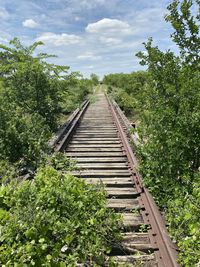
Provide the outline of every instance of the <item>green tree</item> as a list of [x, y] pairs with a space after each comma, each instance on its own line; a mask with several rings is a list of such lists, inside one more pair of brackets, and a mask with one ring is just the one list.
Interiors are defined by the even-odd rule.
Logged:
[[40, 54], [34, 58], [32, 55], [37, 47], [43, 43], [37, 42], [28, 47], [23, 47], [18, 39], [15, 38], [9, 42], [15, 48], [6, 47], [0, 44], [1, 51], [0, 55], [3, 59], [0, 64], [0, 70], [2, 74], [2, 78], [6, 91], [7, 98], [13, 103], [22, 108], [25, 113], [37, 113], [45, 119], [47, 125], [52, 129], [56, 129], [56, 121], [59, 109], [59, 99], [60, 95], [59, 88], [59, 73], [62, 71], [66, 71], [67, 68], [50, 64], [43, 61], [46, 58], [51, 57], [51, 55], [44, 54]]
[[143, 101], [143, 97], [142, 95], [145, 91], [145, 89], [148, 83], [150, 83], [150, 78], [148, 72], [144, 71], [138, 71], [128, 74], [122, 73], [106, 75], [103, 80], [103, 82], [109, 86], [108, 91], [117, 102], [121, 108], [125, 111], [128, 116], [135, 115], [139, 112], [139, 110], [144, 108]]
[[93, 85], [95, 85], [95, 86], [99, 84], [99, 78], [96, 74], [92, 73], [90, 76], [91, 82], [92, 80]]
[[14, 38], [10, 42], [9, 46], [0, 45], [0, 71], [1, 75], [0, 80], [0, 121], [1, 125], [0, 132], [0, 150], [1, 148], [0, 160], [7, 160], [14, 163], [23, 161], [23, 165], [32, 166], [37, 167], [43, 154], [48, 151], [47, 142], [51, 135], [57, 128], [59, 124], [59, 118], [64, 111], [68, 113], [77, 108], [86, 97], [91, 89], [92, 85], [91, 81], [82, 77], [79, 73], [68, 73], [69, 67], [60, 66], [47, 63], [45, 59], [53, 56], [43, 53], [33, 56], [37, 47], [44, 44], [41, 42], [36, 42], [25, 48], [18, 39]]
[[168, 6], [169, 14], [165, 16], [167, 22], [168, 20], [174, 29], [174, 33], [171, 35], [172, 39], [179, 47], [181, 56], [187, 65], [188, 64], [193, 65], [193, 68], [198, 68], [200, 61], [200, 43], [199, 32], [200, 10], [200, 0], [185, 0], [181, 1], [179, 0], [175, 0]]
[[166, 21], [170, 21], [175, 31], [172, 35], [172, 39], [179, 47], [179, 54], [177, 57], [172, 51], [161, 52], [158, 47], [154, 47], [151, 38], [145, 45], [146, 53], [138, 53], [142, 65], [147, 65], [148, 71], [152, 78], [152, 82], [145, 94], [146, 110], [140, 114], [141, 122], [139, 129], [143, 143], [140, 149], [141, 154], [142, 171], [146, 184], [152, 191], [159, 204], [166, 209], [170, 232], [176, 240], [180, 249], [180, 260], [183, 265], [188, 267], [193, 266], [199, 262], [200, 243], [198, 209], [200, 196], [197, 187], [199, 182], [200, 150], [200, 101], [199, 86], [200, 82], [199, 31], [199, 1], [182, 0], [184, 1], [174, 1], [167, 7], [170, 12], [166, 17]]
[[[181, 185], [182, 190], [190, 191], [190, 184], [193, 180], [194, 174], [200, 165], [199, 159], [200, 157], [200, 148], [199, 144], [200, 136], [199, 126], [200, 120], [200, 97], [199, 93], [200, 73], [197, 67], [198, 61], [193, 61], [189, 62], [188, 52], [184, 58], [184, 51], [180, 50], [181, 57], [176, 56], [170, 51], [164, 52], [160, 51], [158, 47], [153, 47], [151, 38], [145, 45], [147, 54], [141, 53], [137, 55], [142, 59], [140, 64], [148, 66], [148, 71], [152, 77], [154, 84], [146, 95], [146, 99], [148, 108], [148, 113], [141, 114], [145, 120], [141, 130], [141, 135], [144, 140], [149, 139], [142, 148], [144, 157], [144, 176], [148, 175], [155, 178], [155, 187], [164, 194], [163, 187], [171, 191], [170, 196], [175, 192], [172, 185], [175, 183]], [[173, 7], [178, 10], [178, 5], [170, 5], [169, 9]], [[165, 201], [161, 193], [160, 200], [163, 199], [163, 205]], [[188, 9], [191, 8], [191, 5], [186, 5]], [[182, 6], [188, 1], [183, 1]], [[179, 12], [183, 12], [182, 7]], [[173, 15], [175, 10], [171, 10]], [[164, 185], [169, 183], [169, 187]], [[154, 185], [147, 179], [152, 186]], [[194, 28], [196, 33], [196, 26]]]
[[142, 66], [147, 66], [146, 77], [143, 75], [142, 79], [133, 78], [130, 74], [112, 74], [104, 77], [104, 82], [110, 86], [109, 91], [128, 115], [136, 111], [138, 123], [137, 128], [141, 140], [141, 144], [137, 150], [140, 161], [140, 170], [143, 176], [146, 186], [148, 186], [157, 202], [165, 212], [167, 217], [170, 231], [177, 243], [180, 249], [180, 261], [183, 266], [192, 267], [199, 263], [200, 240], [199, 231], [199, 205], [200, 197], [198, 187], [200, 177], [199, 173], [200, 161], [200, 95], [199, 91], [200, 77], [200, 37], [199, 33], [200, 9], [200, 2], [189, 0], [174, 0], [168, 7], [169, 14], [165, 18], [174, 27], [174, 32], [171, 36], [178, 48], [179, 53], [176, 54], [169, 50], [164, 52], [160, 50], [158, 46], [154, 46], [151, 37], [145, 44], [145, 53], [140, 51], [137, 55], [141, 60], [140, 62]]
[[64, 76], [62, 81], [60, 81], [61, 91], [61, 99], [60, 104], [62, 112], [67, 113], [71, 112], [72, 111], [76, 108], [80, 106], [80, 105], [87, 97], [92, 91], [93, 83], [90, 79], [86, 79], [78, 72], [73, 72], [69, 74]]

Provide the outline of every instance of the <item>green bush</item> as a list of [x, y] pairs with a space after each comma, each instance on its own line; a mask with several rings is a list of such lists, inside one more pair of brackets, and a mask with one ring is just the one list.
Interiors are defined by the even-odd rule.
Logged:
[[45, 59], [52, 56], [43, 53], [33, 56], [36, 48], [43, 43], [36, 42], [26, 48], [20, 43], [19, 39], [15, 38], [6, 46], [0, 44], [0, 103], [0, 160], [6, 160], [10, 163], [15, 164], [20, 161], [23, 161], [23, 165], [28, 168], [36, 168], [42, 159], [44, 153], [48, 153], [47, 143], [50, 137], [59, 126], [60, 121], [59, 118], [63, 116], [63, 113], [68, 113], [74, 110], [85, 100], [93, 85], [92, 81], [88, 79], [84, 79], [79, 73], [67, 73], [69, 67], [59, 66], [45, 62]]
[[56, 170], [61, 172], [64, 173], [71, 171], [72, 171], [78, 168], [76, 165], [76, 161], [66, 156], [66, 154], [61, 152], [54, 152], [54, 153], [50, 155], [46, 155], [43, 160], [41, 164], [41, 167], [45, 167], [47, 165], [52, 167]]
[[86, 185], [85, 182], [70, 175], [63, 176], [51, 167], [46, 167], [39, 170], [34, 180], [19, 182], [14, 181], [9, 185], [1, 187], [0, 206], [1, 229], [0, 246], [0, 260], [1, 266], [50, 266], [54, 267], [59, 266], [76, 266], [77, 263], [87, 263], [93, 266], [104, 265], [106, 260], [105, 253], [109, 252], [111, 246], [119, 237], [119, 217], [113, 212], [105, 207], [106, 203], [106, 194], [101, 186]]
[[180, 249], [180, 259], [184, 266], [195, 266], [195, 264], [199, 263], [200, 257], [200, 230], [199, 232], [200, 226], [199, 212], [200, 202], [200, 186], [199, 188], [200, 180], [200, 174], [196, 174], [195, 181], [191, 187], [192, 193], [190, 194], [184, 195], [168, 202], [168, 212], [167, 217], [169, 224], [169, 229], [174, 238], [175, 238]]
[[0, 159], [0, 185], [5, 182], [9, 181], [10, 179], [14, 178], [16, 172], [16, 168], [5, 159]]
[[136, 152], [140, 161], [140, 170], [145, 184], [151, 191], [158, 204], [165, 212], [168, 219], [170, 232], [180, 248], [180, 262], [183, 266], [192, 267], [199, 264], [200, 255], [199, 214], [199, 206], [200, 196], [198, 187], [199, 183], [200, 153], [200, 92], [199, 88], [200, 80], [199, 31], [199, 0], [173, 0], [171, 4], [167, 8], [169, 12], [165, 19], [170, 22], [175, 31], [171, 35], [172, 40], [177, 47], [177, 54], [170, 50], [164, 51], [160, 50], [158, 46], [154, 46], [152, 37], [145, 44], [145, 52], [140, 52], [136, 55], [141, 59], [140, 64], [147, 67], [146, 73], [143, 77], [139, 73], [135, 74], [135, 79], [133, 74], [113, 74], [105, 76], [104, 80], [106, 84], [113, 86], [111, 92], [128, 115], [131, 107], [130, 103], [134, 103], [136, 112], [138, 112], [139, 122], [136, 126], [136, 130], [139, 134], [140, 138], [140, 145]]
[[66, 113], [72, 112], [73, 111], [80, 106], [80, 105], [87, 97], [90, 92], [91, 94], [93, 83], [92, 85], [92, 81], [88, 79], [84, 79], [79, 73], [73, 72], [66, 76], [64, 80], [60, 81], [61, 91], [61, 97], [60, 102], [61, 112]]
[[114, 74], [110, 74], [105, 76], [103, 80], [103, 81], [108, 87], [107, 92], [113, 97], [128, 116], [134, 114], [134, 115], [138, 112], [140, 108], [144, 109], [145, 107], [142, 102], [144, 101], [143, 97], [142, 95], [145, 90], [146, 85], [151, 82], [149, 73], [144, 71], [139, 71], [129, 74], [122, 73]]
[[[25, 114], [21, 108], [8, 104], [7, 105], [5, 101], [0, 108], [0, 119], [2, 127], [0, 129], [0, 151], [1, 149], [0, 159], [4, 159], [6, 158], [13, 163], [19, 161], [23, 159], [27, 166], [32, 166], [36, 167], [41, 159], [42, 151], [47, 153], [47, 146], [46, 142], [51, 135], [50, 129], [47, 126], [43, 117], [36, 113], [30, 114]], [[12, 110], [16, 107], [14, 111]], [[4, 109], [8, 108], [8, 110]]]

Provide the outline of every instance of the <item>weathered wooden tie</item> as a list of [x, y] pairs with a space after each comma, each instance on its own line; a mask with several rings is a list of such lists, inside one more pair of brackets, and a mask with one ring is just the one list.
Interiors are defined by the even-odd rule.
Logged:
[[152, 246], [147, 233], [141, 233], [141, 227], [144, 223], [140, 210], [141, 209], [138, 198], [138, 194], [135, 188], [133, 178], [129, 168], [127, 158], [117, 131], [106, 97], [103, 94], [98, 96], [98, 100], [94, 103], [90, 104], [80, 122], [71, 140], [65, 150], [66, 154], [77, 162], [78, 169], [72, 173], [76, 176], [85, 179], [86, 182], [94, 184], [101, 183], [104, 185], [108, 195], [108, 207], [113, 209], [117, 212], [121, 213], [123, 220], [123, 239], [121, 243], [113, 249], [111, 257], [117, 262], [122, 264], [129, 263], [143, 263], [143, 266], [157, 266], [157, 262], [154, 253], [154, 249]]

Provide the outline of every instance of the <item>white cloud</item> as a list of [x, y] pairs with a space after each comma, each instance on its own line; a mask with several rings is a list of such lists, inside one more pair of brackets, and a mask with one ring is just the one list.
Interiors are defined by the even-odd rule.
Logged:
[[102, 43], [108, 45], [114, 45], [118, 44], [122, 42], [120, 39], [109, 37], [103, 37], [103, 36], [99, 38], [101, 42]]
[[86, 32], [90, 33], [94, 33], [107, 35], [107, 34], [111, 35], [113, 34], [124, 35], [131, 34], [131, 29], [130, 25], [126, 22], [117, 19], [113, 19], [105, 18], [101, 20], [94, 23], [92, 23], [88, 24], [86, 28]]
[[161, 7], [149, 7], [151, 8], [146, 8], [139, 10], [130, 13], [128, 18], [131, 22], [134, 35], [141, 36], [143, 36], [144, 40], [146, 39], [154, 33], [161, 31], [164, 32], [167, 26], [166, 22], [164, 20], [164, 14], [166, 13], [166, 9]]
[[167, 13], [165, 8], [157, 7], [153, 7], [151, 8], [147, 8], [139, 11], [135, 14], [135, 18], [136, 22], [144, 24], [147, 26], [149, 26], [149, 23], [154, 22], [159, 22], [157, 21], [164, 22], [164, 15]]
[[9, 16], [9, 14], [5, 8], [1, 8], [0, 6], [0, 19], [7, 19]]
[[9, 42], [7, 38], [0, 37], [0, 42], [7, 43]]
[[94, 66], [92, 65], [88, 65], [90, 66], [86, 66], [85, 68], [90, 69], [94, 69]]
[[87, 53], [77, 56], [77, 59], [86, 60], [97, 60], [101, 59], [101, 56], [96, 55], [91, 52], [85, 52]]
[[38, 22], [37, 24], [33, 19], [27, 19], [21, 23], [24, 25], [22, 26], [30, 28], [34, 28], [38, 26]]
[[78, 3], [76, 4], [82, 5], [80, 6], [88, 9], [91, 9], [96, 7], [98, 6], [105, 5], [107, 1], [105, 0], [80, 0], [82, 1], [78, 0]]
[[75, 16], [74, 20], [77, 21], [81, 21], [82, 18], [78, 16]]
[[[162, 17], [166, 11], [166, 6], [169, 0], [160, 1], [156, 0], [149, 1], [145, 0], [136, 1], [126, 0], [59, 0], [28, 1], [26, 0], [0, 0], [0, 41], [7, 45], [6, 41], [12, 39], [17, 34], [26, 46], [37, 39], [44, 41], [48, 45], [38, 48], [40, 51], [58, 55], [58, 58], [49, 59], [49, 62], [64, 65], [69, 65], [73, 71], [79, 70], [88, 76], [90, 72], [94, 72], [101, 76], [105, 73], [114, 72], [129, 72], [140, 67], [136, 60], [135, 53], [144, 49], [143, 43], [151, 35], [156, 42], [164, 50], [170, 47], [169, 38], [171, 31], [170, 25], [166, 23]], [[29, 28], [23, 28], [22, 23], [26, 19], [33, 19], [38, 24], [36, 37], [36, 32]], [[12, 9], [6, 9], [9, 2]], [[20, 22], [22, 27], [18, 26]], [[167, 38], [165, 42], [164, 38]], [[93, 52], [88, 54], [87, 52]]]
[[82, 38], [76, 35], [72, 34], [68, 34], [64, 33], [58, 34], [50, 32], [45, 32], [47, 33], [44, 33], [37, 38], [37, 41], [41, 41], [47, 44], [47, 43], [51, 44], [55, 46], [58, 46], [67, 45], [81, 43], [79, 42], [83, 39]]

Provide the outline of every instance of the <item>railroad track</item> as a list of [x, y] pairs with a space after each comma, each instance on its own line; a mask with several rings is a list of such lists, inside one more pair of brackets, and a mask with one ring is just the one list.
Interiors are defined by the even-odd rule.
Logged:
[[179, 265], [176, 262], [177, 255], [175, 247], [171, 241], [165, 227], [165, 224], [161, 216], [159, 211], [147, 189], [143, 187], [140, 175], [136, 170], [136, 166], [137, 162], [130, 146], [125, 127], [127, 123], [117, 107], [103, 94], [97, 94], [97, 100], [93, 103], [85, 102], [82, 107], [71, 120], [68, 126], [68, 131], [63, 135], [63, 131], [55, 146], [55, 151], [65, 151], [66, 155], [76, 160], [78, 168], [73, 174], [78, 177], [83, 178], [89, 183], [95, 184], [99, 182], [103, 183], [108, 194], [108, 207], [122, 214], [123, 218], [123, 239], [119, 247], [113, 249], [112, 256], [116, 262], [123, 264], [131, 264], [134, 266], [153, 266], [174, 267]]

